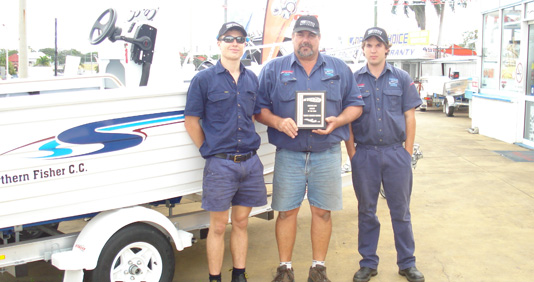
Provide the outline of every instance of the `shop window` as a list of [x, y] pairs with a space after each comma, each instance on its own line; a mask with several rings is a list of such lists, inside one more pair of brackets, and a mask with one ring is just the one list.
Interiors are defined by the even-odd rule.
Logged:
[[520, 52], [521, 24], [521, 5], [503, 10], [502, 26], [501, 73], [500, 90], [521, 92], [521, 79], [516, 79], [516, 68], [518, 67]]
[[483, 20], [483, 29], [482, 34], [483, 38], [482, 55], [482, 75], [481, 88], [494, 89], [499, 89], [499, 74], [500, 40], [500, 22], [499, 11], [495, 11], [484, 15]]

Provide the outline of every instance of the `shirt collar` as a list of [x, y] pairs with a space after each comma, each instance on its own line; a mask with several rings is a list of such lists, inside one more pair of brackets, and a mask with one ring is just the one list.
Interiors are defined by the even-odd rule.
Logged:
[[[215, 70], [217, 74], [223, 73], [226, 72], [226, 68], [222, 65], [220, 58], [217, 62], [217, 64], [215, 66], [216, 69]], [[245, 66], [241, 63], [240, 64], [240, 73], [243, 73], [244, 69], [245, 71]]]
[[[371, 75], [373, 74], [369, 71], [367, 63], [357, 72], [360, 74], [367, 73]], [[390, 64], [386, 62], [385, 67], [380, 75], [381, 76], [385, 74], [385, 72], [389, 70], [390, 72], [393, 71], [393, 66]]]
[[[319, 52], [316, 64], [315, 64], [314, 68], [323, 65], [321, 64], [325, 64], [325, 61], [322, 54]], [[300, 65], [301, 65], [299, 61], [294, 52], [291, 55], [291, 59], [290, 63], [292, 66], [295, 62], [296, 63]]]

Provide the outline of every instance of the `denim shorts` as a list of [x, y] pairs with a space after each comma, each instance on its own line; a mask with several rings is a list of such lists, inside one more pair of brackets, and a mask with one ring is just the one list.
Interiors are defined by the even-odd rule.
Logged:
[[236, 162], [229, 160], [213, 157], [207, 158], [204, 169], [202, 203], [202, 208], [208, 211], [225, 211], [229, 209], [231, 205], [237, 205], [249, 207], [253, 207], [262, 206], [267, 204], [267, 196], [263, 173], [264, 169], [258, 155], [255, 155], [248, 160], [241, 162]]
[[273, 181], [273, 190], [272, 209], [279, 211], [288, 211], [299, 207], [304, 199], [307, 189], [307, 197], [310, 205], [326, 210], [342, 210], [342, 204], [341, 157], [341, 149], [339, 143], [326, 150], [321, 152], [298, 152], [285, 149], [280, 149], [276, 151]]

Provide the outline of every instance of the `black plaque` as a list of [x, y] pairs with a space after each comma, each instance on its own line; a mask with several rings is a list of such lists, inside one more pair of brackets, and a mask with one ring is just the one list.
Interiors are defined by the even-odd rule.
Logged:
[[326, 128], [325, 121], [325, 99], [326, 91], [296, 91], [296, 114], [295, 118], [297, 125], [299, 129], [322, 129]]

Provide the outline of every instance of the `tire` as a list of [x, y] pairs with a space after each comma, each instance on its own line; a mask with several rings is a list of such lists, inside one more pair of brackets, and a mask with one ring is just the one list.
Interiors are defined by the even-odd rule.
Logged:
[[129, 281], [151, 281], [168, 282], [172, 281], [174, 274], [174, 267], [175, 263], [173, 250], [168, 238], [158, 230], [146, 224], [140, 223], [136, 223], [127, 226], [116, 232], [108, 241], [105, 245], [99, 257], [97, 266], [94, 270], [86, 272], [84, 281], [102, 282]]
[[449, 106], [446, 98], [443, 105], [443, 110], [446, 115], [446, 116], [451, 117], [453, 116], [454, 112], [454, 106]]

